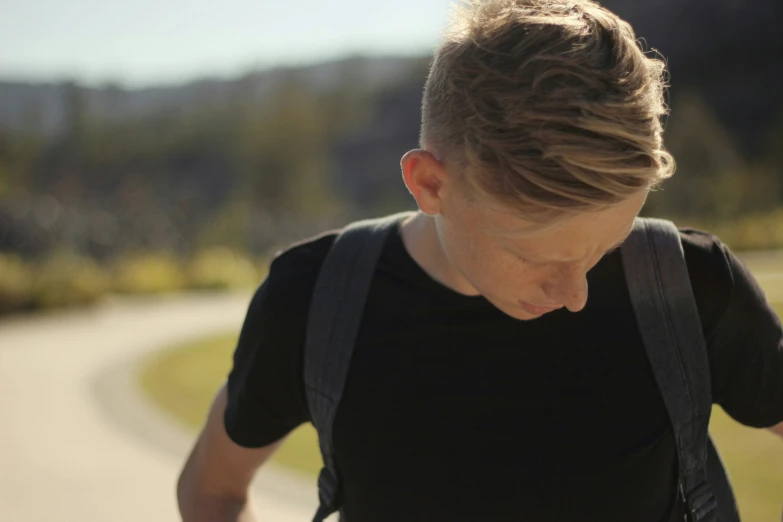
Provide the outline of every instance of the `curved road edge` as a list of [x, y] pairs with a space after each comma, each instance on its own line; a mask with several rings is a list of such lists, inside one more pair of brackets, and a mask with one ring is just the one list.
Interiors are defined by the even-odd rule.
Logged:
[[[148, 445], [153, 450], [175, 458], [177, 462], [183, 463], [194, 443], [196, 435], [193, 430], [179, 422], [146, 394], [139, 384], [139, 375], [148, 357], [136, 357], [129, 361], [101, 369], [92, 379], [93, 397], [96, 404], [109, 421], [122, 428], [126, 433], [139, 439], [140, 443]], [[267, 463], [259, 472], [254, 483], [257, 504], [261, 510], [270, 497], [278, 501], [283, 501], [302, 509], [303, 520], [307, 520], [317, 509], [315, 483], [314, 479], [272, 463]]]
[[[186, 340], [241, 327], [250, 298], [249, 294], [183, 295], [154, 298], [113, 298], [95, 308], [1, 319], [0, 329], [0, 447], [0, 522], [39, 522], [46, 519], [67, 522], [106, 520], [121, 522], [177, 522], [178, 518], [175, 496], [176, 478], [196, 436], [141, 395], [135, 373], [148, 354]], [[265, 466], [259, 473], [254, 489], [261, 521], [303, 522], [311, 519], [317, 502], [316, 483], [272, 466]]]

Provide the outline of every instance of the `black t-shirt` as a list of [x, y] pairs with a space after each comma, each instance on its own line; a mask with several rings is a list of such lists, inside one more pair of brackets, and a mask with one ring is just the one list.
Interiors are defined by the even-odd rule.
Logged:
[[[618, 252], [605, 256], [588, 274], [590, 293], [586, 307], [577, 314], [561, 309], [533, 321], [518, 321], [501, 312], [481, 296], [464, 296], [436, 282], [409, 256], [397, 231], [390, 235], [375, 273], [334, 430], [337, 464], [343, 480], [345, 518], [351, 522], [603, 521], [671, 522], [682, 520], [676, 494], [677, 460], [672, 429], [637, 330]], [[310, 419], [303, 385], [303, 349], [309, 301], [318, 271], [336, 234], [328, 233], [294, 245], [278, 255], [250, 304], [228, 381], [227, 433], [239, 445], [256, 448], [276, 441]], [[680, 232], [709, 352], [714, 400], [739, 422], [766, 428], [783, 421], [783, 337], [780, 322], [744, 265], [713, 235], [685, 228]]]

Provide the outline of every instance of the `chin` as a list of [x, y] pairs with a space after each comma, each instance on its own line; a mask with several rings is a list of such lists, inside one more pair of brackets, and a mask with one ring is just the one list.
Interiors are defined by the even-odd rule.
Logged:
[[513, 318], [524, 321], [529, 321], [533, 320], [538, 319], [549, 313], [549, 312], [542, 314], [534, 314], [527, 312], [523, 310], [518, 310], [513, 315], [509, 314]]
[[500, 303], [492, 299], [488, 299], [496, 308], [505, 314], [515, 319], [522, 321], [531, 321], [539, 318], [547, 314], [534, 314], [525, 310], [514, 304]]

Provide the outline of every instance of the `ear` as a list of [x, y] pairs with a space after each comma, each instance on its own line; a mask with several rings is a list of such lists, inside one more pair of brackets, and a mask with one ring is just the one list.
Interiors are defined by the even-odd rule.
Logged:
[[447, 178], [447, 173], [443, 164], [429, 151], [422, 149], [416, 149], [408, 152], [401, 158], [401, 168], [404, 181], [409, 191], [416, 201], [420, 210], [425, 214], [433, 216], [441, 213], [442, 207], [443, 188]]

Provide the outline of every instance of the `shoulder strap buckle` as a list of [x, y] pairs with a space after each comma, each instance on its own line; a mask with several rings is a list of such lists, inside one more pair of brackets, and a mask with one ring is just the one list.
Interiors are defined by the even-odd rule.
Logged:
[[709, 483], [705, 480], [688, 492], [683, 494], [688, 522], [717, 522], [717, 502], [713, 491]]

